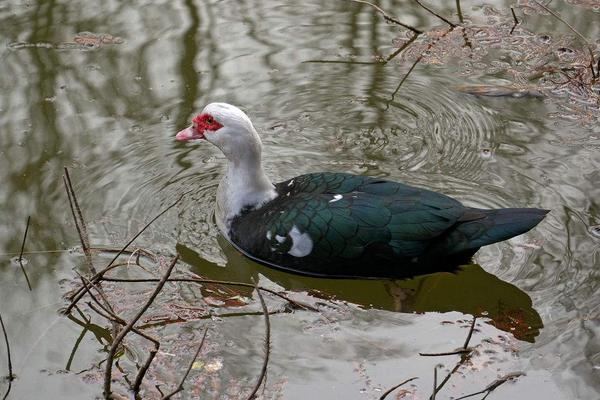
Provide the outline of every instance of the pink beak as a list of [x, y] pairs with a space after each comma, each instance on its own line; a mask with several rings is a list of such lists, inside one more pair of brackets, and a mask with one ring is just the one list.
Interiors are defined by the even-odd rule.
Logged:
[[184, 142], [192, 140], [202, 139], [206, 139], [205, 138], [202, 132], [199, 132], [192, 127], [194, 126], [190, 126], [190, 127], [184, 129], [177, 133], [176, 138], [176, 140]]

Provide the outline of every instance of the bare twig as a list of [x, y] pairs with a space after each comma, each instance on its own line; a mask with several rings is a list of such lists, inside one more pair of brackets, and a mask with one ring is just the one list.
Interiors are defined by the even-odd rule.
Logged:
[[[242, 282], [228, 281], [194, 278], [180, 278], [176, 277], [167, 279], [170, 282], [187, 282], [200, 284], [205, 283], [226, 285], [248, 287], [255, 288], [253, 284]], [[259, 290], [275, 295], [300, 308], [317, 312], [320, 310], [310, 305], [293, 300], [285, 295], [273, 290], [259, 286]], [[153, 282], [160, 281], [156, 278], [134, 279], [111, 278], [109, 277], [102, 277], [101, 280], [111, 282], [123, 282], [125, 283], [130, 282], [134, 283]]]
[[86, 259], [88, 267], [93, 274], [97, 274], [92, 261], [86, 224], [74, 191], [68, 169], [64, 166], [64, 171], [63, 180], [67, 194], [71, 211], [73, 216], [74, 221]]
[[413, 36], [400, 47], [386, 58], [385, 61], [386, 63], [390, 61], [394, 58], [404, 50], [413, 42], [414, 42], [419, 35], [420, 34], [416, 33]]
[[398, 388], [411, 381], [412, 381], [419, 378], [418, 377], [415, 377], [408, 379], [392, 387], [382, 394], [379, 400], [383, 400], [391, 393]]
[[3, 400], [7, 398], [11, 390], [12, 382], [15, 378], [13, 373], [12, 366], [10, 347], [8, 337], [3, 320], [0, 313], [0, 323], [3, 333], [7, 350], [7, 360], [9, 373], [7, 377], [9, 384], [6, 392], [4, 396], [3, 395]]
[[134, 382], [131, 386], [135, 397], [138, 398], [141, 385], [144, 378], [151, 364], [159, 350], [158, 340], [155, 344], [155, 348], [151, 349], [147, 358], [143, 365], [139, 369], [138, 373]]
[[22, 243], [22, 245], [20, 250], [19, 259], [17, 260], [22, 261], [22, 257], [26, 240], [30, 223], [30, 216], [28, 216], [27, 220], [26, 227]]
[[255, 288], [259, 298], [264, 315], [265, 323], [264, 355], [264, 359], [260, 374], [257, 380], [255, 387], [247, 398], [247, 400], [252, 400], [256, 398], [256, 394], [258, 391], [265, 377], [267, 370], [268, 363], [270, 354], [270, 326], [269, 313], [265, 302], [257, 283], [256, 282]]
[[183, 390], [183, 385], [189, 374], [203, 346], [208, 331], [208, 327], [206, 327], [202, 338], [197, 350], [188, 367], [177, 388], [172, 392], [162, 397], [162, 400], [167, 400], [177, 393]]
[[457, 15], [458, 15], [460, 23], [462, 24], [464, 21], [464, 20], [461, 8], [460, 0], [456, 0]]
[[469, 349], [460, 349], [453, 351], [449, 352], [435, 353], [423, 353], [419, 352], [420, 357], [421, 356], [428, 356], [432, 357], [437, 356], [442, 356], [457, 355], [462, 354], [469, 353], [472, 351]]
[[106, 400], [110, 400], [111, 394], [112, 364], [117, 348], [129, 331], [131, 331], [135, 324], [148, 309], [164, 286], [179, 258], [178, 254], [173, 260], [153, 292], [142, 308], [138, 312], [120, 332], [118, 336], [114, 340], [108, 353], [104, 379], [104, 396]]
[[304, 63], [308, 63], [329, 64], [343, 64], [364, 65], [370, 65], [381, 64], [384, 62], [378, 61], [361, 61], [339, 60], [321, 60], [315, 59], [313, 60], [306, 60], [301, 62]]
[[[160, 348], [160, 342], [155, 338], [149, 335], [137, 328], [132, 327], [131, 331], [140, 336], [150, 341], [154, 344], [154, 348], [150, 350], [149, 354], [145, 362], [139, 370], [134, 383], [132, 383], [127, 379], [128, 383], [132, 389], [134, 397], [138, 398], [141, 384], [152, 362]], [[115, 314], [108, 310], [94, 297], [92, 293], [89, 293], [97, 304], [103, 311], [97, 308], [93, 303], [89, 302], [86, 304], [97, 313], [108, 320], [126, 326], [127, 322]]]
[[438, 365], [435, 365], [434, 368], [433, 387], [433, 392], [430, 399], [435, 400], [436, 394], [438, 390], [437, 387], [437, 371]]
[[413, 63], [407, 72], [403, 77], [397, 86], [392, 94], [390, 99], [387, 103], [387, 105], [386, 110], [392, 102], [393, 102], [396, 95], [406, 80], [423, 57], [421, 54]]
[[423, 33], [422, 31], [418, 29], [406, 24], [391, 16], [378, 6], [374, 4], [364, 0], [351, 0], [351, 1], [368, 5], [372, 7], [377, 11], [382, 14], [382, 15], [386, 21], [394, 23], [412, 31], [415, 33], [419, 34]]
[[27, 236], [30, 223], [30, 216], [28, 216], [27, 220], [26, 227], [22, 243], [18, 260], [21, 269], [26, 279], [27, 284], [30, 291], [32, 290], [31, 284], [25, 268], [22, 261], [23, 254]]
[[486, 396], [484, 398], [491, 392], [493, 391], [503, 384], [509, 381], [516, 379], [525, 374], [522, 372], [514, 372], [506, 375], [496, 380], [482, 390], [471, 394], [456, 398], [455, 400], [459, 400], [475, 396], [481, 394], [486, 393]]
[[76, 309], [85, 322], [82, 331], [79, 336], [76, 340], [69, 356], [65, 369], [66, 371], [70, 371], [73, 360], [76, 352], [83, 339], [89, 330], [88, 326], [91, 321], [91, 319], [85, 316], [77, 306]]
[[132, 254], [136, 253], [140, 254], [140, 253], [154, 261], [156, 261], [157, 256], [150, 251], [142, 248], [135, 248], [132, 250], [125, 249], [112, 247], [96, 247], [92, 246], [90, 249], [95, 251], [111, 253], [116, 253], [121, 252], [121, 254]]
[[509, 8], [511, 9], [512, 17], [513, 15], [514, 24], [509, 34], [512, 35], [516, 27], [519, 23], [519, 21], [516, 15], [513, 7]]
[[[89, 236], [87, 230], [86, 224], [71, 181], [68, 169], [65, 166], [64, 171], [63, 180], [67, 194], [71, 211], [74, 221], [86, 259], [86, 262], [91, 273], [98, 274], [93, 264], [92, 256], [89, 241]], [[97, 287], [93, 284], [92, 284], [101, 296], [108, 308], [113, 310], [104, 293], [100, 282]], [[118, 332], [118, 325], [112, 322], [113, 336], [116, 336]], [[71, 312], [72, 307], [69, 307], [65, 313], [67, 314]]]
[[[90, 280], [92, 284], [96, 283], [111, 267], [114, 261], [138, 238], [151, 224], [168, 211], [176, 205], [188, 192], [186, 192], [179, 197], [176, 201], [167, 207], [163, 210], [149, 222], [139, 231], [132, 238], [126, 245], [121, 248], [121, 249], [108, 264], [103, 270], [95, 274]], [[82, 288], [81, 288], [73, 294], [70, 298], [71, 302], [69, 306], [65, 309], [64, 313], [68, 314], [77, 302], [80, 300], [84, 293]]]
[[[420, 61], [423, 59], [425, 53], [426, 53], [440, 40], [446, 36], [450, 32], [455, 28], [452, 27], [438, 38], [428, 44], [427, 48], [417, 57], [407, 72], [403, 77], [393, 92], [390, 99], [386, 104], [386, 111], [392, 102], [393, 102], [396, 95], [406, 80]], [[406, 45], [410, 44], [414, 39], [418, 36], [416, 35], [408, 41]]]
[[[79, 276], [83, 286], [88, 294], [99, 304], [110, 313], [114, 315], [114, 310], [104, 293], [101, 286], [101, 282], [98, 282], [98, 285], [93, 284], [90, 282], [83, 276], [76, 271], [74, 272]], [[111, 320], [112, 330], [112, 336], [115, 337], [119, 334], [119, 327], [117, 323]], [[103, 300], [103, 304], [100, 303], [91, 292], [92, 291], [88, 288], [88, 284], [96, 290], [102, 299]]]
[[454, 28], [458, 25], [450, 21], [444, 17], [440, 15], [428, 7], [423, 4], [418, 0], [414, 0], [418, 5], [430, 13], [443, 21], [449, 25], [453, 28]]
[[[592, 49], [592, 47], [588, 39], [579, 32], [556, 12], [545, 5], [536, 0], [533, 0], [536, 4], [552, 15], [554, 17], [563, 23], [574, 33], [585, 43], [591, 58], [590, 65], [593, 78], [596, 78], [596, 73], [594, 69], [595, 58]], [[600, 69], [598, 72], [600, 73]]]
[[[429, 399], [434, 400], [436, 395], [443, 387], [448, 381], [451, 377], [458, 369], [462, 365], [468, 360], [472, 351], [470, 350], [462, 354], [461, 353], [461, 358], [457, 364], [454, 367], [445, 377], [439, 385], [435, 386], [432, 394]], [[478, 316], [474, 316], [466, 339], [463, 345], [463, 350], [468, 350], [468, 346], [475, 328], [475, 324]]]
[[464, 344], [463, 347], [464, 350], [467, 350], [468, 348], [469, 343], [472, 337], [472, 335], [474, 331], [477, 318], [477, 316], [474, 316], [472, 321], [471, 324], [469, 332]]

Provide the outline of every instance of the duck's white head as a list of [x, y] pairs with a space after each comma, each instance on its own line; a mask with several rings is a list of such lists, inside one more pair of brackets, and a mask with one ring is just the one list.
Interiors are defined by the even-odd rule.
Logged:
[[232, 105], [224, 103], [211, 103], [204, 108], [202, 112], [193, 118], [191, 126], [179, 132], [176, 136], [177, 141], [188, 141], [204, 139], [218, 147], [229, 161], [227, 173], [220, 182], [217, 192], [216, 221], [221, 231], [227, 238], [231, 221], [247, 207], [257, 208], [278, 196], [274, 187], [263, 171], [261, 164], [261, 141], [248, 116], [238, 108]]
[[245, 161], [260, 161], [261, 141], [248, 116], [241, 109], [226, 103], [210, 103], [197, 116], [193, 118], [191, 126], [177, 133], [176, 137], [177, 141], [187, 141], [203, 139], [218, 147], [224, 154], [230, 162], [237, 163]]

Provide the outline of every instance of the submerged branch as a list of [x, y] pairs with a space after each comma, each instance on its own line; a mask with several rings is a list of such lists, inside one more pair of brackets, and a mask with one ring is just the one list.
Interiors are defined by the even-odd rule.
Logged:
[[270, 325], [269, 312], [263, 297], [257, 283], [255, 285], [255, 289], [258, 295], [263, 311], [265, 322], [265, 328], [264, 351], [264, 359], [260, 374], [258, 378], [255, 386], [252, 392], [247, 398], [247, 400], [252, 400], [256, 398], [256, 394], [258, 391], [265, 378], [270, 354], [270, 335], [271, 337]]
[[0, 324], [2, 329], [5, 342], [7, 350], [7, 360], [9, 373], [7, 377], [8, 381], [8, 387], [6, 392], [4, 396], [3, 395], [3, 400], [6, 400], [11, 390], [12, 386], [12, 382], [15, 378], [13, 373], [11, 356], [9, 340], [1, 314], [0, 315]]
[[168, 400], [174, 395], [182, 391], [183, 391], [183, 385], [189, 374], [197, 358], [203, 347], [208, 330], [208, 327], [206, 327], [202, 338], [199, 346], [187, 369], [178, 386], [175, 390], [168, 394], [163, 396], [161, 400]]
[[[170, 282], [187, 282], [200, 284], [204, 283], [248, 287], [254, 288], [255, 285], [243, 282], [228, 281], [194, 278], [182, 278], [176, 277], [167, 279]], [[318, 309], [310, 305], [293, 300], [285, 295], [274, 290], [259, 286], [258, 289], [265, 292], [272, 294], [283, 299], [297, 307], [312, 311], [318, 312]], [[112, 282], [135, 283], [156, 282], [160, 280], [156, 278], [134, 279], [111, 278], [107, 277], [102, 277], [102, 281]]]
[[130, 321], [114, 340], [108, 353], [107, 359], [107, 363], [104, 376], [104, 396], [106, 400], [110, 400], [111, 396], [111, 390], [112, 368], [113, 361], [117, 348], [129, 331], [131, 331], [135, 324], [147, 310], [151, 305], [158, 294], [162, 290], [178, 260], [180, 256], [176, 255], [151, 295], [144, 305]]
[[[103, 270], [95, 274], [90, 280], [91, 283], [94, 284], [109, 270], [111, 269], [113, 263], [117, 260], [120, 255], [124, 253], [129, 246], [154, 222], [160, 217], [172, 208], [179, 203], [184, 196], [190, 192], [186, 192], [180, 196], [177, 200], [163, 210], [149, 222], [129, 240], [129, 242], [120, 249], [114, 257]], [[70, 298], [71, 302], [69, 306], [65, 309], [64, 313], [69, 314], [72, 309], [75, 305], [81, 298], [84, 292], [81, 288], [73, 294]]]
[[461, 358], [457, 364], [454, 367], [445, 377], [439, 385], [434, 385], [434, 389], [432, 394], [429, 399], [431, 400], [435, 400], [436, 395], [443, 387], [448, 381], [451, 377], [458, 369], [462, 365], [468, 360], [472, 351], [471, 350], [467, 351], [468, 350], [468, 346], [473, 334], [475, 327], [477, 316], [474, 316], [472, 321], [470, 327], [467, 337], [463, 345], [463, 349], [467, 352], [461, 354]]
[[379, 400], [383, 400], [391, 393], [398, 388], [411, 381], [412, 381], [419, 378], [417, 377], [413, 377], [411, 378], [406, 380], [392, 387], [382, 394], [382, 395], [379, 399]]
[[421, 356], [426, 356], [430, 357], [443, 356], [456, 355], [469, 353], [472, 351], [469, 349], [460, 349], [455, 351], [436, 353], [423, 353], [419, 352], [418, 354]]
[[509, 381], [516, 379], [521, 376], [526, 375], [522, 372], [514, 372], [506, 375], [496, 380], [482, 390], [471, 394], [456, 398], [455, 400], [459, 400], [464, 399], [478, 395], [486, 393], [485, 398], [493, 391], [503, 384]]

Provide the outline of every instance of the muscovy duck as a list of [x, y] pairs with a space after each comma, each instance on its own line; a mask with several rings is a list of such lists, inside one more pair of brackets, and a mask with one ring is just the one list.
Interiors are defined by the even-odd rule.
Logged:
[[490, 210], [467, 207], [455, 199], [433, 191], [371, 177], [331, 172], [309, 173], [273, 185], [264, 172], [261, 163], [262, 143], [248, 116], [237, 107], [224, 103], [210, 103], [193, 120], [193, 124], [176, 134], [177, 141], [206, 140], [219, 148], [228, 159], [228, 169], [217, 189], [216, 222], [221, 232], [241, 253], [258, 262], [273, 267], [307, 275], [344, 278], [401, 278], [438, 271], [451, 271], [462, 262], [468, 261], [481, 246], [508, 239], [531, 229], [543, 219], [549, 210], [529, 208], [494, 209]]

